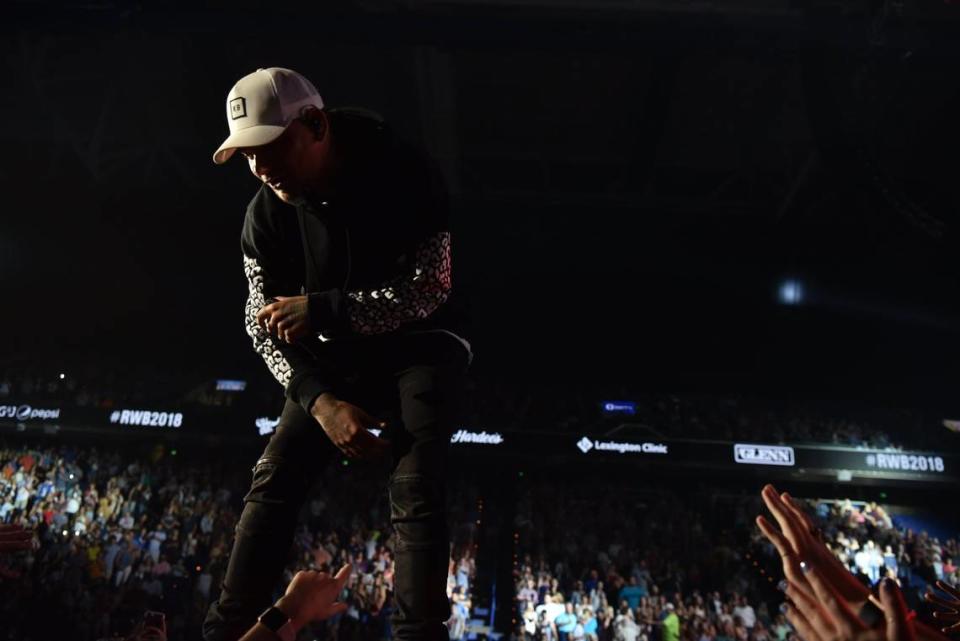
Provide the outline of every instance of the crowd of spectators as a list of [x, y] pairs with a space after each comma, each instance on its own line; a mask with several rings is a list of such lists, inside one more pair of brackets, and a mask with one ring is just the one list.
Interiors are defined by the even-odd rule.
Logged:
[[884, 507], [875, 502], [859, 503], [847, 499], [839, 501], [818, 501], [813, 505], [823, 524], [822, 530], [825, 542], [838, 559], [864, 582], [873, 585], [883, 578], [888, 576], [922, 591], [939, 580], [956, 585], [960, 580], [960, 570], [954, 563], [958, 550], [957, 540], [953, 538], [941, 540], [925, 531], [917, 532], [910, 528], [896, 526], [894, 520]]
[[[779, 609], [784, 596], [777, 590], [780, 556], [753, 525], [752, 516], [764, 512], [757, 496], [723, 493], [715, 489], [679, 494], [667, 488], [638, 490], [589, 484], [558, 486], [558, 480], [528, 486], [521, 498], [515, 528], [516, 609], [513, 616], [517, 637], [529, 641], [782, 641], [797, 637]], [[941, 543], [937, 538], [897, 526], [889, 513], [880, 504], [841, 501], [808, 501], [809, 514], [815, 515], [828, 546], [866, 585], [874, 585], [884, 576], [893, 576], [903, 587], [911, 606], [923, 611], [922, 595], [937, 578], [954, 584], [960, 577], [952, 561], [957, 547], [955, 538]]]
[[[744, 560], [742, 542], [747, 541], [757, 500], [747, 496], [678, 495], [664, 489], [629, 489], [584, 484], [560, 490], [552, 483], [531, 484], [521, 496], [515, 527], [518, 563], [514, 569], [518, 586], [516, 619], [526, 638], [541, 641], [638, 641], [674, 641], [680, 637], [708, 641], [728, 635], [732, 639], [769, 639], [776, 633], [766, 602], [747, 604], [758, 576]], [[733, 609], [752, 613], [744, 625], [734, 620]]]
[[[22, 524], [38, 531], [39, 545], [33, 552], [0, 559], [0, 582], [16, 586], [0, 607], [0, 618], [8, 623], [9, 639], [42, 639], [68, 634], [79, 641], [113, 638], [131, 629], [147, 609], [166, 613], [169, 639], [196, 639], [203, 616], [222, 578], [247, 474], [235, 464], [160, 447], [140, 451], [47, 443], [0, 446], [0, 522]], [[779, 556], [753, 525], [753, 516], [763, 510], [755, 495], [707, 488], [677, 492], [669, 484], [633, 489], [574, 476], [521, 484], [515, 522], [516, 631], [528, 641], [784, 641], [793, 633], [777, 608], [781, 595], [772, 589]], [[343, 595], [348, 610], [316, 627], [318, 637], [352, 641], [389, 639], [394, 563], [383, 477], [357, 468], [347, 473], [331, 467], [304, 508], [284, 582], [300, 569], [333, 570], [348, 562], [355, 568]], [[830, 550], [867, 585], [887, 576], [898, 578], [912, 604], [935, 579], [958, 582], [957, 542], [901, 527], [883, 505], [845, 500], [814, 500], [808, 505]], [[477, 489], [458, 486], [451, 504], [454, 543], [448, 575], [451, 639], [463, 638], [469, 620], [479, 514]]]
[[[0, 606], [0, 617], [12, 622], [12, 638], [47, 638], [66, 631], [79, 640], [108, 638], [130, 628], [145, 609], [165, 611], [171, 639], [193, 638], [221, 580], [248, 475], [243, 466], [186, 458], [161, 447], [145, 453], [80, 446], [19, 444], [0, 449], [0, 523], [19, 523], [38, 529], [40, 544], [31, 554], [0, 562], [0, 582], [17, 582], [15, 597]], [[530, 641], [758, 641], [784, 641], [792, 633], [769, 595], [770, 574], [761, 574], [751, 559], [772, 561], [776, 553], [753, 527], [752, 516], [762, 510], [758, 498], [741, 494], [604, 491], [585, 479], [580, 489], [560, 493], [551, 485], [530, 488], [519, 497], [516, 629]], [[597, 433], [628, 423], [657, 437], [823, 443], [874, 448], [906, 447], [917, 449], [955, 437], [930, 416], [904, 410], [871, 410], [844, 405], [767, 403], [749, 399], [640, 394], [624, 388], [565, 389], [537, 382], [520, 389], [506, 384], [472, 381], [463, 412], [467, 425], [508, 430], [538, 430]], [[329, 638], [372, 640], [391, 637], [393, 561], [387, 502], [381, 498], [358, 505], [353, 496], [383, 497], [385, 479], [350, 475], [349, 488], [338, 470], [330, 470], [305, 507], [285, 581], [299, 569], [334, 570], [347, 561], [356, 568], [346, 588], [347, 611], [317, 628]], [[829, 549], [866, 584], [895, 576], [913, 600], [934, 580], [959, 581], [956, 540], [898, 527], [882, 505], [822, 501], [811, 504]], [[140, 386], [91, 378], [39, 375], [0, 378], [0, 399], [63, 398], [80, 406], [111, 407], [116, 401], [147, 398]], [[475, 515], [465, 489], [451, 504], [455, 532], [448, 583], [451, 638], [463, 638], [470, 615]], [[634, 400], [635, 414], [603, 414], [602, 400]], [[217, 405], [202, 385], [178, 398]], [[36, 617], [55, 608], [57, 618]]]
[[[206, 608], [217, 594], [232, 543], [232, 535], [249, 477], [231, 456], [198, 458], [160, 446], [148, 452], [101, 448], [92, 445], [10, 444], [0, 445], [0, 522], [20, 524], [37, 530], [39, 545], [30, 553], [0, 558], [0, 583], [12, 586], [0, 607], [7, 638], [24, 640], [68, 637], [80, 641], [114, 638], [128, 633], [148, 609], [165, 613], [169, 640], [198, 638]], [[284, 583], [299, 569], [334, 570], [349, 561], [354, 569], [342, 598], [349, 606], [345, 613], [323, 623], [318, 631], [330, 639], [359, 640], [389, 639], [394, 568], [388, 506], [383, 494], [386, 481], [371, 470], [350, 470], [351, 475], [332, 465], [304, 508]], [[466, 619], [475, 567], [472, 558], [475, 511], [461, 496], [452, 510], [455, 542], [448, 585], [457, 613]]]

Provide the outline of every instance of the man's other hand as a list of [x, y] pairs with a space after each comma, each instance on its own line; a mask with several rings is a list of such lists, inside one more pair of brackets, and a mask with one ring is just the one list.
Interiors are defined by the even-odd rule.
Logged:
[[376, 459], [386, 454], [389, 449], [389, 442], [375, 436], [367, 429], [383, 429], [387, 424], [371, 416], [359, 407], [336, 398], [328, 393], [318, 397], [311, 407], [311, 413], [321, 425], [331, 442], [350, 458], [365, 459]]
[[291, 297], [277, 296], [274, 301], [261, 308], [257, 314], [257, 322], [267, 332], [288, 343], [292, 343], [307, 335], [309, 331], [308, 296], [297, 296]]

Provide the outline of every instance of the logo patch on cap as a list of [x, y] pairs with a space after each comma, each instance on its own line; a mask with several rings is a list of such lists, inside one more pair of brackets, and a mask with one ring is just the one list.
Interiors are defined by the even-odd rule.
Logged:
[[245, 101], [244, 97], [238, 97], [230, 101], [231, 118], [233, 120], [247, 116]]

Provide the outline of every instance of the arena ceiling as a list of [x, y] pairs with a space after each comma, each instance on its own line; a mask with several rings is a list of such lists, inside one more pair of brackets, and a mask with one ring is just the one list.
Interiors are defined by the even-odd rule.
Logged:
[[[6, 86], [0, 106], [0, 138], [7, 153], [0, 174], [10, 213], [2, 218], [0, 283], [8, 300], [55, 299], [56, 312], [6, 314], [0, 328], [23, 339], [17, 350], [119, 349], [115, 343], [160, 336], [144, 353], [252, 366], [239, 318], [244, 293], [236, 239], [251, 184], [241, 166], [213, 167], [208, 158], [223, 135], [222, 98], [234, 79], [259, 66], [292, 66], [314, 79], [330, 104], [359, 104], [377, 109], [441, 161], [454, 194], [460, 282], [472, 292], [479, 341], [498, 363], [519, 357], [547, 363], [559, 347], [578, 366], [671, 380], [752, 381], [766, 371], [792, 371], [798, 384], [831, 363], [841, 382], [889, 367], [897, 385], [946, 385], [957, 352], [956, 153], [960, 139], [956, 28], [960, 6], [941, 2], [511, 2], [459, 0], [438, 2], [335, 2], [318, 9], [243, 1], [228, 5], [14, 2], [0, 32]], [[777, 306], [775, 288], [786, 277], [803, 278], [812, 297], [804, 310]], [[195, 341], [170, 347], [170, 319], [189, 319]]]

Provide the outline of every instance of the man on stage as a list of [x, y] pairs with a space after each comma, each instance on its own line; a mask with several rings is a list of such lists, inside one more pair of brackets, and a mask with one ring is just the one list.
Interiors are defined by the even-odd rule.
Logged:
[[[258, 619], [282, 630], [284, 613], [264, 612], [286, 562], [299, 511], [321, 467], [337, 457], [370, 458], [393, 456], [388, 491], [396, 544], [394, 636], [402, 640], [446, 641], [449, 610], [445, 589], [449, 549], [445, 507], [446, 454], [455, 418], [456, 400], [472, 356], [469, 343], [458, 334], [462, 317], [452, 299], [451, 248], [446, 192], [440, 174], [418, 150], [400, 141], [376, 114], [357, 109], [326, 109], [313, 84], [290, 69], [268, 68], [244, 76], [229, 92], [226, 108], [230, 134], [214, 155], [214, 163], [223, 164], [237, 151], [262, 184], [247, 208], [241, 240], [249, 294], [246, 306], [246, 330], [274, 377], [284, 386], [286, 399], [278, 426], [254, 468], [219, 599], [210, 608], [203, 628], [206, 641], [235, 640]], [[382, 439], [367, 428], [383, 429]]]

